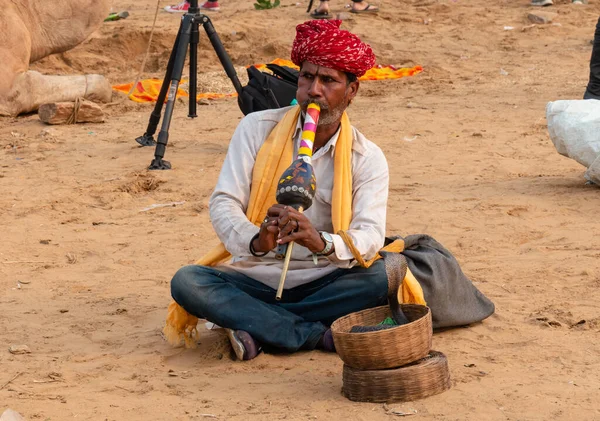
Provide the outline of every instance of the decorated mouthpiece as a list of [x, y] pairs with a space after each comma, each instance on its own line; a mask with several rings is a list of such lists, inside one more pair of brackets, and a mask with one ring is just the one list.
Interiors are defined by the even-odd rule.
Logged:
[[276, 193], [276, 199], [278, 203], [291, 206], [297, 209], [301, 206], [305, 210], [311, 206], [316, 188], [316, 180], [312, 166], [312, 154], [314, 141], [321, 108], [317, 105], [312, 103], [308, 105], [299, 148], [297, 157], [288, 169], [284, 172], [279, 181]]
[[308, 106], [303, 127], [302, 135], [298, 152], [298, 158], [302, 156], [312, 157], [313, 151], [313, 146], [320, 113], [320, 106], [311, 102]]

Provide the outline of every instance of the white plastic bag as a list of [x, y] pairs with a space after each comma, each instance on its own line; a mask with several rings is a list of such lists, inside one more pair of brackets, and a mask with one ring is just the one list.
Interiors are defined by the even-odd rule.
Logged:
[[589, 169], [584, 175], [587, 180], [600, 185], [600, 100], [560, 100], [547, 103], [546, 112], [550, 137], [555, 147], [560, 154], [573, 159]]

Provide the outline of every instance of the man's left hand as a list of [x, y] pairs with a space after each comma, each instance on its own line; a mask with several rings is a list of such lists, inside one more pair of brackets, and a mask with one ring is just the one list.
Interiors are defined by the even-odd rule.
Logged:
[[308, 248], [311, 252], [316, 253], [320, 252], [325, 248], [325, 244], [319, 233], [304, 214], [289, 206], [281, 207], [277, 220], [279, 229], [280, 230], [277, 242], [279, 244], [285, 244], [293, 241], [302, 246]]

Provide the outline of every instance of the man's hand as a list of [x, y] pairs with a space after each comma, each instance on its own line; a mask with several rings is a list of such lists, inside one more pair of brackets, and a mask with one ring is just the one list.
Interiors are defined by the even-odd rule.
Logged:
[[253, 242], [253, 248], [255, 251], [260, 253], [270, 251], [277, 246], [277, 238], [279, 231], [277, 219], [279, 214], [278, 210], [273, 208], [282, 207], [282, 205], [275, 205], [269, 209], [267, 215], [260, 226], [259, 235]]
[[325, 244], [317, 230], [312, 225], [306, 216], [292, 207], [279, 204], [275, 204], [268, 209], [267, 215], [261, 225], [258, 238], [254, 240], [253, 247], [256, 252], [264, 252], [272, 250], [279, 244], [285, 244], [293, 241], [307, 248], [312, 252], [316, 253], [321, 251], [325, 248]]
[[316, 253], [321, 251], [325, 248], [325, 244], [319, 233], [304, 214], [289, 206], [275, 205], [269, 209], [269, 213], [273, 209], [273, 213], [277, 212], [277, 225], [279, 232], [277, 239], [277, 244], [285, 244], [293, 241], [302, 246], [308, 248], [311, 252]]

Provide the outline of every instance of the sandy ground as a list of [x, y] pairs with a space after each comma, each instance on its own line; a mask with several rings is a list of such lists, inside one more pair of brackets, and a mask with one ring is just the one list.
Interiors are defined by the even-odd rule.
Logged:
[[[497, 314], [480, 324], [434, 334], [434, 348], [448, 355], [453, 387], [449, 392], [419, 401], [389, 406], [394, 409], [418, 411], [415, 420], [599, 420], [600, 320], [599, 214], [600, 190], [583, 182], [584, 168], [556, 153], [547, 134], [544, 105], [551, 100], [580, 98], [585, 88], [594, 26], [600, 12], [598, 0], [579, 7], [557, 0], [555, 25], [530, 27], [526, 15], [532, 10], [527, 0], [382, 0], [380, 16], [354, 16], [343, 24], [372, 44], [380, 64], [424, 65], [423, 74], [402, 80], [364, 83], [350, 113], [353, 124], [384, 149], [392, 169], [388, 225], [389, 234], [429, 233], [453, 251], [474, 283], [497, 304]], [[263, 355], [248, 363], [233, 362], [227, 345], [217, 333], [202, 329], [199, 349], [171, 348], [160, 336], [168, 302], [170, 277], [181, 266], [192, 262], [216, 243], [206, 207], [233, 130], [242, 115], [233, 99], [218, 100], [199, 108], [199, 119], [189, 120], [184, 102], [176, 106], [167, 156], [174, 170], [163, 172], [146, 172], [154, 150], [138, 147], [133, 139], [143, 133], [152, 106], [136, 104], [116, 94], [105, 124], [45, 127], [35, 115], [0, 119], [0, 205], [2, 233], [0, 253], [0, 412], [10, 406], [30, 420], [92, 419], [97, 420], [385, 420], [396, 418], [380, 404], [354, 403], [341, 396], [342, 363], [336, 355], [316, 351], [287, 355]], [[104, 24], [91, 39], [72, 51], [43, 60], [32, 67], [48, 73], [102, 72], [114, 83], [132, 82], [144, 56], [156, 2], [114, 0], [115, 10], [127, 9], [132, 14], [127, 20]], [[251, 0], [223, 1], [221, 12], [210, 15], [236, 67], [288, 56], [295, 25], [305, 20], [306, 2], [282, 1], [283, 7], [268, 11], [253, 11]], [[145, 76], [161, 77], [180, 18], [161, 12]], [[203, 35], [200, 54], [201, 73], [221, 70], [215, 55]], [[30, 347], [30, 354], [12, 355], [7, 347], [24, 344]], [[182, 205], [145, 210], [149, 205], [185, 201]], [[332, 0], [332, 10], [342, 13], [345, 2]]]

